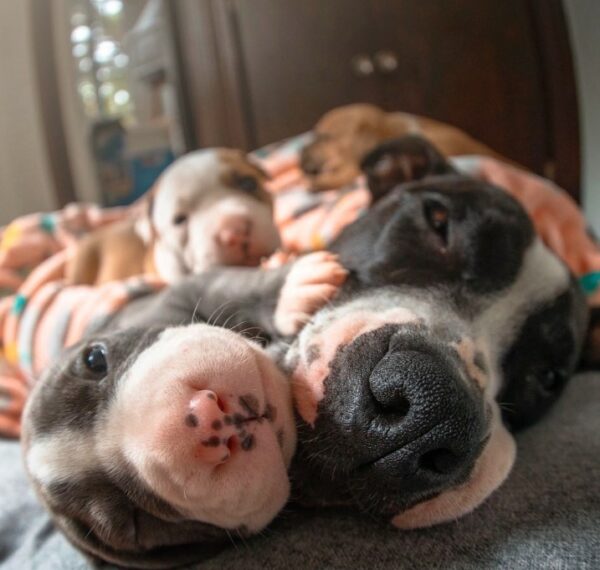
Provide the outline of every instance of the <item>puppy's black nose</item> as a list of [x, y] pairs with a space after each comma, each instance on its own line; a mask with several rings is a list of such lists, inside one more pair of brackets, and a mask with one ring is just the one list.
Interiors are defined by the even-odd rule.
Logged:
[[395, 350], [388, 353], [373, 370], [369, 378], [369, 388], [373, 397], [375, 412], [374, 429], [379, 433], [371, 443], [376, 449], [374, 465], [387, 476], [397, 481], [401, 480], [407, 491], [423, 491], [453, 483], [467, 476], [480, 450], [485, 426], [481, 397], [459, 373], [457, 367], [440, 355], [419, 350]]
[[323, 160], [315, 156], [314, 157], [314, 152], [310, 150], [310, 147], [307, 147], [304, 151], [301, 156], [301, 168], [304, 172], [310, 176], [316, 176], [322, 172], [323, 166]]

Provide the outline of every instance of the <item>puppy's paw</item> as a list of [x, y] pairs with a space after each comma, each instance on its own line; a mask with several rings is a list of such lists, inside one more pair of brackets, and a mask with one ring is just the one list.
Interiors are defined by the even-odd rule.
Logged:
[[324, 251], [304, 255], [294, 263], [287, 277], [280, 294], [274, 317], [275, 326], [282, 335], [292, 335], [298, 333], [313, 314], [331, 300], [346, 279], [348, 272], [339, 262], [337, 255]]

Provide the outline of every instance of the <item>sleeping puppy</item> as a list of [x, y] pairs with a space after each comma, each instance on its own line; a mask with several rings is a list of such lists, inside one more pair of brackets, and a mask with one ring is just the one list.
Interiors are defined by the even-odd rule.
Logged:
[[[274, 315], [289, 325], [296, 311], [307, 312], [326, 302], [346, 275], [332, 254], [315, 253], [288, 267], [267, 271], [238, 268], [191, 277], [163, 292], [134, 300], [105, 325], [68, 350], [37, 382], [24, 412], [22, 442], [26, 468], [38, 496], [71, 542], [95, 559], [131, 567], [152, 568], [170, 567], [209, 558], [237, 537], [246, 537], [261, 531], [280, 511], [289, 497], [288, 469], [297, 443], [289, 381], [255, 339], [257, 332], [245, 323], [251, 313], [262, 330], [274, 332]], [[232, 316], [220, 315], [235, 290], [243, 303], [232, 302]], [[181, 324], [207, 320], [243, 331], [246, 335], [205, 324]]]
[[[211, 458], [226, 461], [228, 446], [219, 435], [204, 431], [213, 413], [203, 412], [188, 420], [188, 393], [165, 394], [159, 386], [177, 385], [179, 361], [201, 368], [191, 376], [210, 381], [240, 370], [254, 378], [239, 349], [213, 350], [205, 336], [194, 345], [169, 344], [171, 326], [189, 321], [194, 314], [220, 327], [257, 327], [276, 337], [275, 322], [285, 322], [287, 332], [300, 331], [285, 342], [272, 342], [268, 353], [291, 377], [299, 427], [297, 451], [291, 466], [294, 498], [307, 505], [349, 504], [403, 528], [426, 526], [459, 517], [473, 509], [501, 484], [514, 462], [514, 441], [501, 419], [501, 405], [506, 411], [504, 422], [519, 428], [544, 414], [560, 394], [575, 367], [585, 331], [587, 308], [569, 271], [541, 244], [521, 206], [502, 190], [454, 173], [438, 152], [420, 138], [407, 137], [376, 151], [364, 164], [375, 196], [373, 208], [344, 231], [333, 247], [350, 273], [345, 281], [336, 259], [322, 252], [315, 267], [301, 259], [289, 269], [262, 271], [251, 268], [223, 268], [186, 280], [156, 296], [131, 304], [112, 322], [113, 331], [132, 326], [137, 343], [143, 343], [144, 331], [168, 329], [153, 350], [130, 352], [125, 336], [113, 340], [96, 337], [43, 379], [31, 397], [25, 416], [25, 462], [38, 491], [68, 536], [84, 550], [106, 560], [148, 567], [202, 559], [224, 545], [223, 519], [189, 520], [202, 509], [186, 510], [185, 485], [179, 485], [179, 495], [163, 482], [168, 473], [153, 465], [164, 460], [182, 466], [180, 446], [192, 441], [185, 436], [200, 427], [200, 446], [225, 452]], [[87, 375], [70, 373], [73, 361], [86, 370], [93, 346], [105, 343], [108, 364], [115, 370], [115, 396], [107, 397]], [[230, 391], [212, 390], [243, 417], [258, 425], [273, 416], [258, 390], [248, 399], [246, 389]], [[92, 501], [83, 482], [89, 472], [100, 477], [95, 489], [109, 488], [111, 500]], [[259, 435], [239, 453], [243, 460], [273, 436]], [[261, 526], [255, 519], [228, 518], [252, 532]], [[247, 475], [268, 485], [273, 479], [254, 467]], [[281, 496], [263, 514], [263, 524], [280, 504]], [[281, 317], [280, 305], [294, 312], [292, 323]], [[86, 388], [91, 408], [82, 405], [78, 393]], [[70, 459], [92, 457], [80, 470]], [[302, 313], [316, 313], [301, 331]], [[323, 294], [330, 300], [324, 305], [310, 304]], [[155, 426], [165, 426], [165, 444]], [[86, 442], [88, 454], [73, 452]], [[78, 488], [86, 489], [85, 500], [78, 500]], [[158, 510], [165, 503], [176, 511]]]
[[145, 201], [145, 210], [140, 219], [117, 223], [94, 232], [82, 240], [74, 257], [67, 268], [67, 282], [71, 284], [98, 284], [145, 273], [156, 274], [169, 284], [187, 275], [200, 272], [212, 266], [223, 265], [256, 266], [264, 256], [272, 254], [279, 245], [279, 236], [272, 219], [272, 201], [264, 186], [267, 175], [240, 150], [217, 148], [193, 152], [179, 159], [164, 172]]
[[351, 104], [331, 110], [320, 119], [314, 128], [315, 140], [304, 148], [301, 157], [301, 167], [310, 179], [313, 188], [318, 191], [341, 187], [353, 181], [360, 173], [360, 164], [364, 157], [377, 146], [385, 141], [408, 135], [419, 135], [427, 139], [446, 157], [473, 154], [489, 156], [511, 163], [513, 162], [502, 156], [456, 127], [429, 118], [401, 112], [388, 113], [373, 105], [367, 104]]
[[575, 369], [586, 330], [587, 307], [577, 283], [564, 264], [542, 244], [522, 207], [503, 190], [456, 173], [436, 149], [418, 137], [406, 137], [380, 147], [363, 161], [375, 201], [368, 213], [344, 230], [332, 247], [350, 273], [338, 296], [318, 313], [299, 334], [283, 358], [283, 367], [291, 374], [299, 426], [299, 445], [292, 468], [292, 479], [300, 484], [296, 494], [312, 505], [350, 504], [403, 528], [421, 527], [455, 519], [474, 509], [500, 485], [510, 471], [515, 455], [515, 443], [505, 424], [516, 429], [539, 419], [557, 398]]

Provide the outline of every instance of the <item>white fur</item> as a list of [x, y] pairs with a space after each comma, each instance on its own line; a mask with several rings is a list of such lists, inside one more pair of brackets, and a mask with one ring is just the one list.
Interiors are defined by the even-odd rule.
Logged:
[[67, 480], [75, 480], [98, 469], [98, 458], [96, 454], [94, 440], [89, 434], [79, 433], [65, 428], [55, 433], [36, 439], [26, 455], [26, 461], [29, 472], [34, 479], [44, 486]]
[[[486, 308], [473, 324], [475, 336], [482, 339], [488, 348], [490, 361], [496, 364], [514, 337], [515, 333], [534, 307], [554, 298], [568, 286], [569, 276], [567, 269], [546, 247], [537, 237], [525, 254], [519, 273], [514, 283], [494, 297]], [[490, 389], [494, 398], [500, 388], [501, 374], [496, 370], [492, 377], [494, 381]]]

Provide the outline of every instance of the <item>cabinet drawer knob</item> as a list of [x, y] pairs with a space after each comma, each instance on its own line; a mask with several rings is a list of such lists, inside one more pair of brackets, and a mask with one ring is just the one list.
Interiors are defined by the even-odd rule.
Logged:
[[352, 59], [351, 64], [352, 68], [356, 76], [362, 78], [368, 77], [374, 74], [375, 70], [375, 65], [372, 59], [368, 55], [364, 54], [358, 54]]
[[380, 50], [375, 53], [374, 58], [375, 65], [378, 71], [383, 74], [392, 74], [397, 70], [399, 63], [398, 57], [396, 53], [390, 50]]

